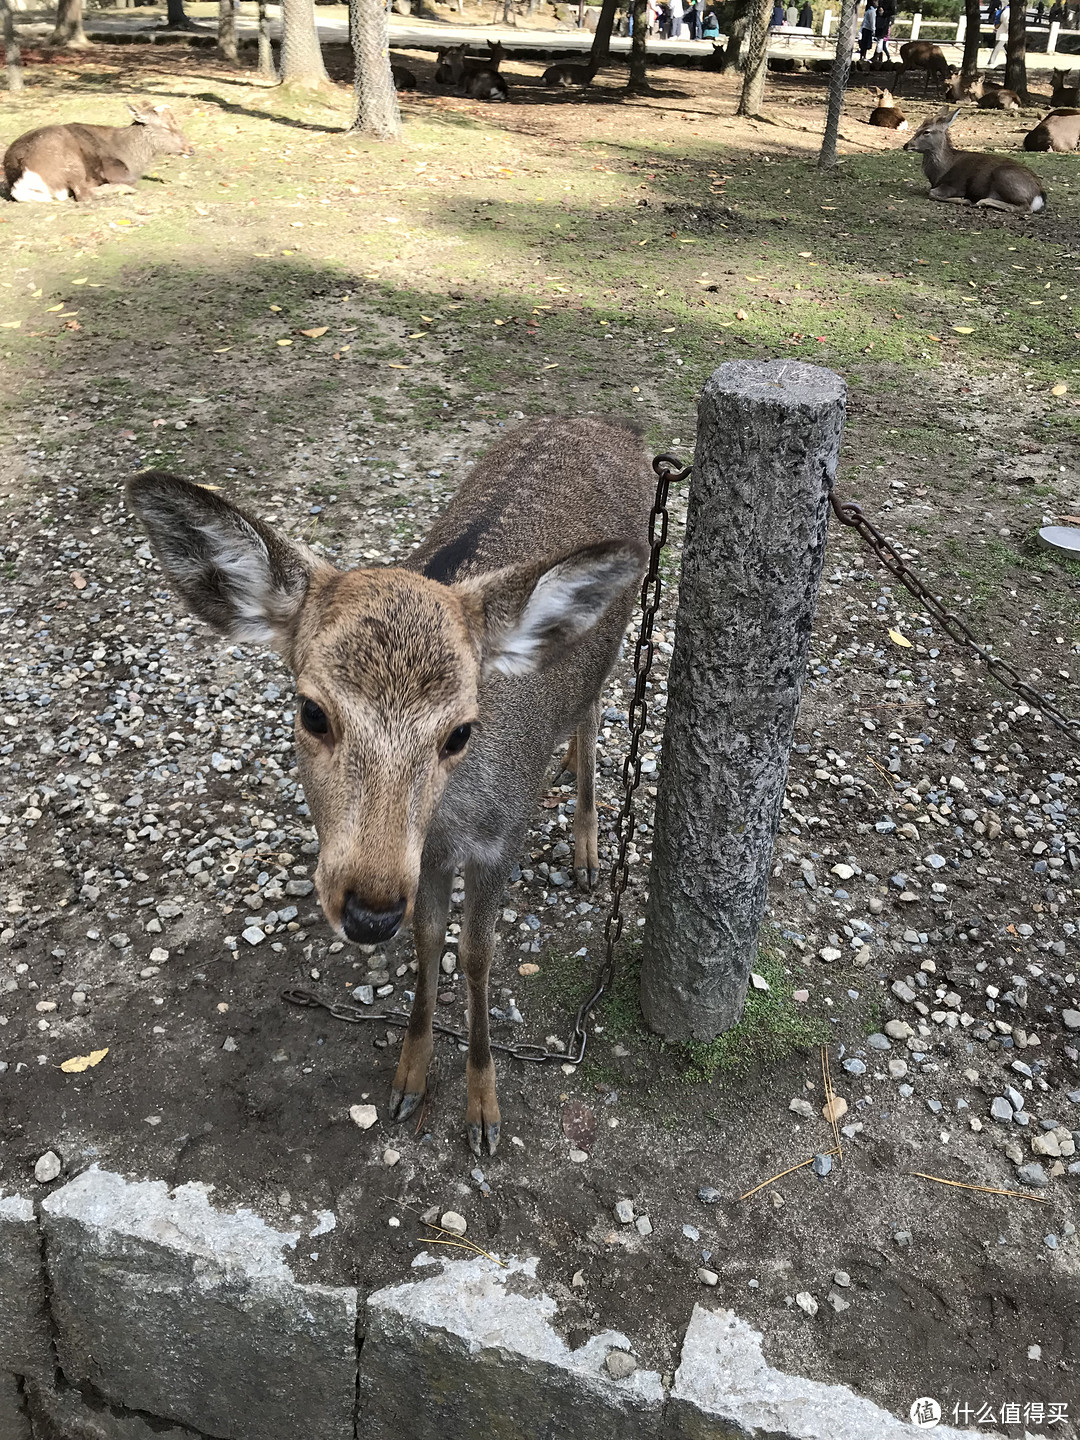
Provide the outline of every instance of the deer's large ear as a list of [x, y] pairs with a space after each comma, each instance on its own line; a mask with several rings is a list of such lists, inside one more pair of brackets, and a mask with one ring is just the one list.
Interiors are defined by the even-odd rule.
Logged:
[[573, 553], [548, 568], [510, 567], [455, 586], [479, 640], [485, 669], [493, 669], [508, 675], [525, 675], [541, 670], [596, 626], [614, 603], [641, 580], [647, 553], [645, 545], [628, 542], [605, 542]]
[[233, 640], [247, 640], [288, 651], [296, 618], [315, 570], [325, 565], [305, 546], [287, 540], [265, 524], [205, 488], [163, 472], [145, 472], [127, 483], [127, 503], [146, 529], [165, 576], [193, 613]]
[[963, 108], [962, 106], [958, 106], [949, 116], [945, 125], [950, 126], [960, 114]]

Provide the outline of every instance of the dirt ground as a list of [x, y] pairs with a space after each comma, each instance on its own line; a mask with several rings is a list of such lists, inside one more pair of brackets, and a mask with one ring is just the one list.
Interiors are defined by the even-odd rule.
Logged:
[[[710, 1046], [664, 1047], [640, 1029], [635, 978], [685, 498], [677, 496], [627, 935], [618, 987], [597, 1015], [586, 1063], [571, 1072], [499, 1059], [504, 1146], [478, 1168], [462, 1139], [464, 1056], [441, 1040], [425, 1115], [402, 1132], [382, 1123], [399, 1032], [285, 1004], [280, 992], [297, 985], [339, 1001], [370, 984], [377, 1006], [407, 1003], [409, 940], [370, 956], [333, 939], [310, 895], [316, 848], [293, 767], [291, 680], [273, 655], [220, 643], [175, 608], [119, 495], [124, 477], [149, 464], [221, 486], [342, 564], [385, 564], [415, 545], [474, 455], [520, 414], [614, 411], [640, 418], [652, 449], [691, 453], [696, 391], [723, 358], [794, 354], [839, 369], [852, 389], [839, 490], [858, 500], [979, 633], [1069, 712], [1080, 712], [1080, 571], [1039, 549], [1036, 528], [1080, 512], [1080, 157], [1033, 156], [1051, 191], [1045, 217], [1002, 218], [931, 204], [914, 158], [860, 122], [866, 103], [853, 93], [837, 172], [812, 167], [823, 118], [821, 78], [772, 76], [769, 123], [735, 121], [732, 82], [696, 71], [657, 71], [654, 95], [628, 102], [616, 71], [584, 99], [542, 92], [539, 65], [511, 64], [512, 104], [487, 108], [424, 91], [405, 98], [405, 145], [378, 149], [342, 133], [348, 98], [283, 98], [202, 53], [101, 47], [30, 67], [25, 97], [5, 100], [4, 139], [56, 118], [120, 121], [120, 98], [170, 98], [198, 148], [193, 160], [164, 160], [136, 191], [78, 208], [0, 205], [3, 554], [0, 833], [0, 1188], [35, 1193], [34, 1161], [53, 1148], [69, 1177], [91, 1163], [178, 1183], [197, 1178], [299, 1235], [297, 1272], [368, 1289], [405, 1277], [431, 1211], [459, 1210], [485, 1250], [534, 1254], [572, 1341], [608, 1324], [627, 1332], [641, 1361], [670, 1373], [694, 1301], [728, 1305], [763, 1329], [773, 1364], [850, 1384], [904, 1416], [918, 1394], [953, 1405], [1069, 1405], [1048, 1435], [1078, 1434], [1080, 1040], [1065, 1018], [1077, 1010], [1077, 750], [932, 625], [847, 533], [832, 533], [758, 970], [771, 988], [753, 995], [742, 1027]], [[605, 899], [563, 884], [573, 789], [553, 776], [505, 904], [491, 994], [501, 1041], [563, 1036], [600, 954]], [[599, 765], [609, 859], [628, 690], [623, 670], [608, 685]], [[822, 1108], [821, 1043], [847, 1111], [841, 1157], [739, 1199], [772, 1175], [835, 1147]], [[1012, 149], [1034, 119], [973, 112], [963, 120], [966, 142]], [[439, 1018], [465, 1023], [451, 926]], [[1025, 1103], [1002, 1122], [989, 1109], [1011, 1086]], [[100, 1064], [73, 1075], [60, 1062], [107, 1047]], [[915, 1172], [1016, 1193], [945, 1189]], [[371, 1102], [381, 1119], [361, 1132], [349, 1107]], [[620, 1224], [621, 1198], [652, 1225]], [[427, 87], [431, 56], [407, 53]]]

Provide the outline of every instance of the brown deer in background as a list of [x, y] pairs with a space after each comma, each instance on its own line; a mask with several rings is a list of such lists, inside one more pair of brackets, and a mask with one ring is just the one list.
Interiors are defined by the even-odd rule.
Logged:
[[[1080, 106], [1080, 78], [1071, 79], [1069, 71], [1062, 69], [1055, 69], [1052, 73], [1052, 88], [1051, 105], [1055, 108], [1067, 108]], [[1071, 72], [1075, 76], [1077, 72]]]
[[71, 197], [78, 201], [87, 200], [105, 185], [135, 185], [158, 154], [187, 155], [193, 153], [172, 111], [164, 105], [129, 107], [134, 118], [130, 126], [118, 127], [74, 123], [45, 126], [18, 137], [6, 150], [3, 163], [12, 198], [17, 201], [54, 201]]
[[498, 1147], [500, 1120], [489, 1037], [488, 980], [503, 894], [556, 745], [574, 735], [578, 802], [574, 817], [574, 863], [580, 883], [591, 885], [599, 875], [595, 755], [601, 689], [614, 664], [644, 570], [652, 482], [637, 433], [612, 423], [579, 418], [533, 420], [507, 435], [476, 465], [421, 547], [399, 566], [342, 571], [204, 487], [161, 473], [145, 473], [128, 484], [128, 502], [145, 526], [166, 577], [194, 613], [231, 638], [277, 647], [297, 676], [296, 741], [299, 776], [321, 841], [316, 881], [323, 911], [333, 928], [359, 944], [384, 942], [411, 920], [418, 964], [416, 993], [391, 1096], [391, 1118], [405, 1121], [422, 1103], [433, 1042], [432, 1021], [454, 875], [465, 874], [465, 903], [459, 944], [469, 995], [467, 1138], [474, 1152]]
[[876, 95], [876, 106], [868, 118], [868, 125], [900, 131], [908, 129], [908, 122], [902, 112], [898, 109], [890, 92], [886, 90], [877, 90]]
[[1055, 151], [1059, 153], [1068, 153], [1080, 149], [1080, 109], [1059, 109], [1050, 113], [1025, 136], [1023, 144], [1026, 151], [1033, 152]]
[[893, 89], [894, 94], [901, 95], [905, 75], [910, 71], [924, 70], [925, 76], [923, 95], [927, 93], [931, 79], [940, 84], [944, 90], [955, 71], [938, 45], [925, 41], [908, 41], [900, 47], [901, 67], [896, 76]]
[[960, 112], [959, 107], [950, 114], [946, 113], [926, 120], [902, 148], [921, 154], [924, 174], [931, 183], [930, 198], [950, 203], [969, 202], [980, 207], [1025, 213], [1037, 213], [1046, 207], [1046, 194], [1040, 178], [1020, 162], [994, 155], [955, 150], [947, 131]]

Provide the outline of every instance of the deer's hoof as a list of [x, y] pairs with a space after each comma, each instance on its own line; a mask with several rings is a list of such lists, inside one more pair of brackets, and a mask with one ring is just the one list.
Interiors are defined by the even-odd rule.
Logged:
[[501, 1126], [499, 1121], [480, 1125], [471, 1124], [467, 1126], [468, 1142], [473, 1154], [478, 1158], [482, 1158], [484, 1151], [484, 1142], [486, 1141], [488, 1155], [495, 1156], [499, 1143]]
[[579, 888], [583, 890], [593, 890], [599, 881], [599, 871], [598, 867], [576, 867], [575, 874]]
[[403, 1092], [394, 1087], [391, 1091], [390, 1106], [390, 1119], [392, 1123], [402, 1123], [411, 1117], [420, 1106], [424, 1098], [424, 1092]]

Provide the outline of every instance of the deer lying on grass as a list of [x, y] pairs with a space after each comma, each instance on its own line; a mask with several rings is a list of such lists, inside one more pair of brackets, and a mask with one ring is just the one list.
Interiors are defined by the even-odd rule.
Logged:
[[508, 87], [498, 68], [503, 58], [503, 48], [499, 42], [488, 42], [492, 60], [469, 63], [470, 57], [466, 57], [464, 44], [447, 50], [445, 54], [445, 63], [451, 78], [450, 82], [457, 93], [473, 99], [487, 101], [502, 101], [508, 99]]
[[193, 152], [170, 108], [163, 105], [129, 107], [134, 118], [129, 126], [115, 127], [75, 123], [52, 125], [33, 130], [17, 138], [6, 150], [3, 165], [13, 201], [49, 201], [66, 199], [69, 194], [78, 202], [91, 198], [103, 185], [135, 185], [158, 154], [189, 155]]
[[969, 202], [981, 207], [1024, 213], [1034, 213], [1045, 209], [1046, 195], [1041, 181], [1030, 169], [1016, 161], [994, 155], [955, 150], [947, 131], [960, 112], [958, 107], [955, 111], [927, 119], [902, 148], [921, 154], [924, 174], [931, 183], [930, 198], [951, 203]]
[[[501, 42], [488, 40], [488, 56], [473, 56], [466, 53], [465, 42], [453, 47], [442, 47], [437, 52], [437, 63], [433, 81], [439, 85], [453, 87], [459, 83], [455, 75], [474, 74], [484, 70], [498, 72], [505, 55], [505, 49]], [[460, 56], [462, 63], [460, 70], [456, 70], [456, 62]]]
[[977, 98], [977, 104], [980, 109], [998, 109], [1006, 111], [1016, 111], [1022, 108], [1022, 102], [1019, 95], [1013, 91], [991, 82], [987, 82], [982, 87], [981, 92]]
[[543, 72], [542, 83], [545, 87], [584, 90], [590, 86], [599, 68], [599, 64], [583, 65], [561, 62], [550, 66]]
[[896, 76], [893, 93], [901, 95], [905, 75], [910, 71], [921, 70], [925, 71], [924, 97], [928, 90], [931, 79], [936, 80], [944, 89], [954, 74], [953, 68], [948, 62], [939, 46], [926, 41], [909, 41], [900, 47], [901, 66]]
[[902, 112], [897, 108], [894, 100], [889, 91], [883, 89], [875, 92], [877, 101], [876, 107], [871, 113], [867, 122], [872, 126], [900, 131], [908, 129], [908, 122]]
[[1025, 136], [1023, 144], [1025, 150], [1030, 152], [1047, 151], [1066, 153], [1080, 149], [1080, 109], [1059, 109], [1050, 113]]
[[193, 612], [234, 640], [273, 645], [286, 657], [297, 681], [296, 743], [300, 776], [321, 843], [315, 882], [324, 913], [333, 928], [359, 944], [387, 941], [411, 919], [418, 963], [416, 995], [391, 1094], [390, 1116], [403, 1122], [422, 1104], [432, 1046], [432, 1019], [452, 883], [458, 870], [466, 877], [459, 955], [469, 990], [467, 1138], [474, 1152], [498, 1147], [500, 1118], [489, 1038], [487, 985], [502, 897], [555, 745], [573, 733], [577, 760], [574, 862], [579, 881], [592, 885], [598, 873], [595, 753], [601, 688], [614, 663], [645, 567], [651, 475], [637, 435], [615, 424], [582, 418], [531, 421], [504, 438], [479, 462], [420, 548], [399, 566], [342, 571], [205, 488], [164, 473], [144, 473], [128, 485], [128, 503], [145, 526], [166, 577]]
[[1066, 108], [1080, 106], [1080, 76], [1075, 71], [1070, 73], [1077, 78], [1072, 78], [1069, 71], [1062, 69], [1055, 69], [1052, 73], [1052, 88], [1051, 105], [1055, 108]]

